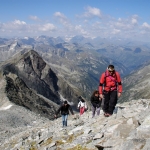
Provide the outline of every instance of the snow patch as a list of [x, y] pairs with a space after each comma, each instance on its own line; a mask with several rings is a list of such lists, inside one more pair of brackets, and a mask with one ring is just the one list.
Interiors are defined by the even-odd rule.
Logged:
[[10, 109], [13, 105], [10, 104], [10, 105], [3, 107], [0, 108], [0, 110], [6, 110]]
[[17, 46], [17, 42], [16, 42], [10, 46], [10, 50], [15, 50], [13, 49]]

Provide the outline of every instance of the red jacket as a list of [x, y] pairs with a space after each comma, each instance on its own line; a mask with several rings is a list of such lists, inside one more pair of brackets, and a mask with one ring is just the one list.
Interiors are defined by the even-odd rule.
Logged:
[[120, 74], [117, 72], [115, 71], [111, 76], [108, 70], [105, 71], [107, 72], [105, 72], [101, 75], [99, 89], [99, 93], [102, 94], [103, 92], [103, 90], [108, 91], [118, 90], [119, 93], [123, 92], [122, 91], [122, 87]]

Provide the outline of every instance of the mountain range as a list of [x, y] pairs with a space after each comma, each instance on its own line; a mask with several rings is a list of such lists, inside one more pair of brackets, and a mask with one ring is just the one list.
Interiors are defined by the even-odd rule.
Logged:
[[[143, 99], [149, 99], [150, 96], [149, 91], [150, 85], [149, 81], [150, 71], [150, 64], [149, 60], [150, 52], [150, 45], [147, 43], [117, 40], [117, 39], [108, 40], [99, 38], [91, 39], [79, 36], [74, 37], [67, 39], [61, 37], [53, 38], [55, 37], [39, 36], [41, 37], [32, 38], [26, 37], [22, 39], [21, 38], [9, 39], [0, 38], [0, 110], [1, 114], [0, 119], [0, 144], [14, 135], [19, 135], [25, 131], [30, 127], [37, 128], [47, 125], [45, 123], [50, 123], [49, 120], [55, 121], [54, 115], [60, 104], [66, 99], [72, 107], [76, 114], [78, 110], [76, 109], [78, 102], [78, 97], [81, 96], [85, 99], [88, 104], [89, 110], [90, 112], [90, 97], [93, 91], [99, 87], [99, 79], [102, 72], [104, 72], [109, 64], [114, 64], [116, 70], [120, 72], [123, 83], [123, 92], [121, 97], [118, 102], [123, 104], [127, 101]], [[147, 102], [142, 102], [144, 109]], [[119, 110], [123, 110], [121, 106]], [[108, 121], [104, 120], [104, 124]], [[31, 132], [35, 132], [33, 129]]]
[[86, 38], [82, 36], [76, 36], [71, 38], [57, 37], [58, 38], [43, 36], [45, 35], [33, 38], [27, 37], [24, 38], [6, 39], [1, 38], [0, 41], [0, 61], [4, 61], [10, 58], [14, 55], [19, 52], [23, 53], [32, 50], [36, 51], [43, 59], [52, 69], [56, 74], [58, 76], [67, 82], [71, 86], [78, 89], [81, 95], [87, 99], [89, 99], [93, 91], [98, 88], [99, 83], [99, 79], [102, 72], [104, 72], [109, 64], [114, 64], [116, 70], [120, 72], [122, 78], [137, 70], [138, 69], [149, 61], [150, 51], [149, 52], [150, 47], [149, 43], [145, 43], [125, 40], [119, 39], [103, 39], [99, 37], [94, 39]]

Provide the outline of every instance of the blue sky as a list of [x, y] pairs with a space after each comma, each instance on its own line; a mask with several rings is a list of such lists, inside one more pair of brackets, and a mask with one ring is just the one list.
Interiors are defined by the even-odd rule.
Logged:
[[149, 8], [150, 4], [150, 0], [0, 0], [0, 37], [12, 37], [16, 36], [21, 37], [28, 36], [32, 37], [36, 36], [45, 35], [57, 37], [58, 36], [64, 36], [69, 37], [77, 35], [82, 35], [86, 37], [91, 37], [93, 38], [99, 36], [103, 38], [127, 38], [135, 40], [139, 40], [148, 41], [150, 38], [150, 10]]

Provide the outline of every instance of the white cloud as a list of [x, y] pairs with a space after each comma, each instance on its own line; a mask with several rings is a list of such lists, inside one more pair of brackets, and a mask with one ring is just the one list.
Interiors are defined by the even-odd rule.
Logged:
[[89, 35], [88, 34], [88, 32], [83, 29], [82, 26], [83, 25], [78, 25], [76, 26], [75, 27], [75, 31], [76, 29], [77, 33], [79, 33], [85, 36]]
[[54, 13], [54, 16], [64, 19], [67, 19], [67, 17], [63, 14], [59, 12], [55, 12], [57, 13]]
[[136, 20], [138, 19], [132, 18], [131, 23], [133, 24], [137, 24], [138, 21]]
[[18, 25], [26, 25], [26, 22], [18, 20], [15, 20], [13, 23], [13, 24]]
[[130, 16], [127, 18], [119, 17], [121, 18], [115, 18], [112, 16], [105, 15], [101, 13], [100, 9], [93, 7], [88, 6], [82, 14], [80, 16], [82, 17], [74, 18], [71, 20], [61, 12], [55, 12], [52, 17], [50, 15], [51, 20], [42, 20], [42, 23], [37, 16], [30, 16], [30, 19], [35, 20], [36, 22], [32, 22], [32, 24], [27, 21], [25, 21], [17, 19], [13, 21], [10, 22], [0, 23], [0, 28], [1, 36], [11, 35], [14, 36], [14, 35], [21, 36], [21, 35], [26, 36], [37, 36], [41, 35], [62, 36], [68, 36], [81, 35], [85, 36], [94, 37], [99, 36], [103, 38], [112, 37], [119, 37], [129, 38], [136, 35], [137, 38], [141, 39], [141, 32], [145, 37], [149, 37], [150, 28], [150, 24], [146, 22], [142, 23], [138, 21], [142, 20], [138, 15], [134, 15]]
[[133, 15], [131, 18], [131, 22], [133, 25], [137, 25], [138, 23], [138, 17], [139, 19], [138, 15]]
[[100, 9], [93, 7], [88, 6], [86, 9], [86, 11], [83, 16], [86, 17], [96, 17], [94, 16], [101, 18], [102, 16]]
[[56, 30], [56, 28], [53, 24], [49, 23], [42, 25], [39, 29], [39, 30], [44, 31], [51, 31]]
[[27, 30], [27, 23], [25, 21], [15, 20], [13, 22], [5, 23], [2, 24], [1, 27], [3, 30], [7, 32], [7, 30], [10, 32], [14, 32], [11, 30], [17, 30], [17, 31], [21, 30], [25, 30], [23, 31]]
[[120, 18], [118, 18], [118, 21], [122, 21], [122, 19]]
[[146, 29], [150, 29], [150, 25], [146, 22], [145, 21], [142, 25], [142, 27]]
[[70, 33], [74, 32], [73, 29], [74, 31], [74, 26], [72, 25], [70, 20], [63, 14], [59, 12], [55, 12], [57, 13], [54, 13], [54, 16], [56, 20], [58, 23], [59, 28], [61, 28], [61, 30], [65, 30], [63, 32], [65, 33], [66, 31], [68, 35], [69, 31]]
[[136, 15], [132, 16], [128, 18], [119, 18], [118, 20], [112, 19], [114, 20], [110, 20], [109, 25], [110, 23], [110, 27], [111, 27], [118, 30], [122, 31], [126, 31], [124, 32], [129, 31], [136, 29], [137, 27], [138, 29], [138, 17], [139, 16]]
[[113, 29], [112, 34], [116, 34], [120, 33], [120, 30], [116, 29]]
[[29, 18], [32, 20], [37, 21], [41, 20], [36, 16], [30, 16]]
[[55, 12], [57, 13], [54, 13], [54, 15], [58, 20], [61, 24], [65, 25], [65, 26], [69, 24], [69, 21], [65, 15], [59, 12]]

